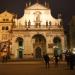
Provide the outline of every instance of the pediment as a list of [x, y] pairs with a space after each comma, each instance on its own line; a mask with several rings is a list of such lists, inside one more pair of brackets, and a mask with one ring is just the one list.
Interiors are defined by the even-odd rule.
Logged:
[[0, 14], [0, 16], [5, 17], [13, 17], [15, 15], [7, 11], [4, 11], [4, 12]]
[[28, 10], [36, 10], [34, 9], [43, 10], [47, 10], [48, 8], [38, 3], [37, 3], [33, 5], [32, 5], [25, 9]]

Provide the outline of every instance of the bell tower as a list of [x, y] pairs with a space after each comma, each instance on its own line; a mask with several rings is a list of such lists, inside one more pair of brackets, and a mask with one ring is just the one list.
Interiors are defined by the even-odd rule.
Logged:
[[13, 19], [14, 15], [13, 15], [7, 11], [5, 11], [1, 14], [0, 15], [1, 19], [0, 20], [0, 28], [1, 38], [0, 38], [2, 41], [6, 41], [10, 39], [10, 33], [12, 29], [13, 23]]

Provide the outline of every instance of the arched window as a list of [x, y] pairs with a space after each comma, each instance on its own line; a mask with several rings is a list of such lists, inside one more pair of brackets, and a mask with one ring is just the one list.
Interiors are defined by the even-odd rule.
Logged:
[[9, 19], [6, 19], [6, 21], [9, 21]]
[[56, 44], [61, 42], [61, 39], [58, 37], [54, 37], [53, 42]]
[[8, 26], [6, 26], [6, 30], [8, 30]]
[[2, 20], [5, 21], [5, 19]]
[[5, 28], [6, 27], [2, 26], [2, 30], [5, 30]]
[[20, 37], [19, 37], [15, 40], [17, 41], [19, 46], [23, 46], [23, 39]]
[[46, 54], [46, 40], [44, 36], [40, 34], [37, 34], [32, 37], [33, 41], [32, 39], [33, 43], [33, 49], [35, 50], [34, 53], [35, 57], [37, 58], [41, 58], [42, 57], [45, 52]]

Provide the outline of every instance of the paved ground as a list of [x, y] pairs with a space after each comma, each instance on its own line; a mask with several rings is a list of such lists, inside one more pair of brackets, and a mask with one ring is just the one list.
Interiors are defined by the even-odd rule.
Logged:
[[75, 69], [73, 70], [69, 70], [69, 69], [66, 64], [67, 63], [62, 62], [58, 64], [60, 65], [56, 66], [52, 63], [50, 63], [50, 68], [47, 68], [46, 70], [44, 63], [40, 61], [36, 62], [32, 61], [31, 62], [27, 61], [29, 62], [25, 61], [27, 62], [10, 62], [4, 63], [0, 63], [0, 75], [75, 75]]

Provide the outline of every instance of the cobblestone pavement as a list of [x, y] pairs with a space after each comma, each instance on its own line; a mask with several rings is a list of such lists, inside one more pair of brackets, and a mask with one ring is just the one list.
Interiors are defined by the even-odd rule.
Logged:
[[44, 62], [39, 61], [37, 62], [31, 61], [33, 62], [10, 62], [4, 63], [0, 63], [0, 75], [75, 75], [75, 68], [74, 70], [70, 70], [69, 67], [68, 68], [65, 62], [58, 63], [60, 64], [58, 66], [55, 66], [53, 62], [50, 63], [50, 67], [49, 68], [45, 68], [45, 66]]

